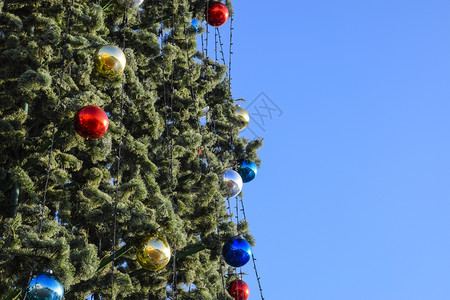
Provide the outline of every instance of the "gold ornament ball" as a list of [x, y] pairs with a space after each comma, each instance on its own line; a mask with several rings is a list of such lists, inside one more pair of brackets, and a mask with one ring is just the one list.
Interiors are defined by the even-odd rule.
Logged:
[[137, 259], [142, 266], [144, 268], [151, 271], [156, 271], [160, 270], [165, 267], [168, 263], [171, 257], [171, 250], [169, 245], [165, 238], [159, 234], [155, 234], [146, 238], [139, 246], [137, 249]]
[[245, 125], [242, 126], [238, 129], [241, 130], [248, 126], [250, 120], [248, 112], [242, 107], [240, 105], [236, 105], [235, 110], [235, 114], [243, 121], [245, 121]]
[[112, 45], [107, 45], [99, 48], [96, 53], [94, 59], [95, 66], [98, 72], [104, 77], [111, 78], [119, 76], [123, 71], [125, 67], [126, 63], [126, 58], [124, 54], [121, 49], [116, 46]]

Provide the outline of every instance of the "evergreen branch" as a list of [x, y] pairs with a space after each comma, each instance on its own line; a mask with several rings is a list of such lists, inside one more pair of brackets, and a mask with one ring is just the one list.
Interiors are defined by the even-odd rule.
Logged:
[[198, 244], [194, 245], [190, 246], [192, 247], [187, 247], [188, 249], [181, 252], [177, 252], [177, 260], [182, 259], [206, 249], [206, 247], [202, 244]]
[[[5, 192], [12, 187], [13, 183], [13, 182], [9, 177], [0, 187], [0, 191]], [[50, 148], [51, 144], [51, 140], [49, 140], [43, 144], [38, 150], [39, 153], [43, 153]], [[35, 161], [28, 160], [22, 167], [23, 171], [27, 171]], [[57, 131], [54, 138], [57, 139], [61, 136], [62, 132], [63, 131]], [[0, 204], [3, 201], [5, 200], [0, 200]]]
[[[49, 149], [51, 145], [51, 140], [49, 140], [40, 147], [42, 148], [39, 148], [38, 152], [41, 153], [42, 153]], [[63, 131], [57, 131], [55, 134], [55, 139], [59, 138], [61, 136], [62, 132]]]
[[143, 268], [136, 270], [132, 272], [129, 274], [130, 278], [136, 277], [137, 276], [143, 274], [148, 271], [149, 270], [147, 270]]
[[[123, 247], [116, 252], [115, 257], [116, 259], [119, 258], [125, 254], [133, 248], [134, 247], [130, 246], [128, 247]], [[111, 254], [110, 256], [100, 262], [100, 264], [97, 270], [98, 271], [113, 261], [113, 255]]]
[[[8, 178], [4, 183], [4, 184], [0, 186], [0, 191], [5, 192], [10, 188], [11, 188], [13, 184], [12, 180]], [[4, 199], [0, 201], [0, 203], [4, 201]]]
[[5, 300], [14, 300], [18, 299], [18, 298], [22, 292], [20, 289], [17, 293], [17, 290], [13, 290], [15, 291], [11, 291], [6, 297]]
[[102, 9], [104, 12], [108, 12], [112, 10], [113, 6], [114, 5], [110, 2], [108, 2], [104, 4], [102, 3], [99, 5], [103, 8]]
[[172, 16], [170, 15], [162, 17], [161, 18], [154, 21], [154, 24], [157, 24], [163, 21], [165, 21], [170, 20]]

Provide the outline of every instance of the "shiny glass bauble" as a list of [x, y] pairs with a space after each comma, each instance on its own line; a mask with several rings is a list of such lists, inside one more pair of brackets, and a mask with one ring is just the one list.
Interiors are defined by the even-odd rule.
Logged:
[[201, 27], [201, 22], [197, 21], [199, 20], [193, 19], [191, 22], [191, 27], [195, 32], [199, 32], [202, 26]]
[[238, 169], [238, 173], [239, 173], [244, 183], [250, 182], [252, 180], [256, 177], [257, 173], [257, 167], [255, 162], [249, 161], [244, 160], [240, 165]]
[[205, 18], [209, 25], [211, 25], [215, 27], [219, 27], [226, 23], [229, 17], [229, 12], [227, 6], [220, 2], [210, 2], [205, 12]]
[[26, 299], [31, 300], [62, 300], [64, 295], [64, 289], [62, 284], [56, 276], [52, 274], [48, 273], [39, 273], [32, 279], [29, 285], [26, 289]]
[[236, 300], [247, 300], [248, 298], [250, 293], [248, 285], [242, 280], [235, 280], [229, 285], [228, 290], [228, 291], [232, 297]]
[[223, 179], [227, 187], [229, 192], [228, 197], [232, 198], [233, 197], [237, 196], [241, 191], [242, 190], [243, 182], [241, 177], [236, 171], [232, 170], [227, 170], [224, 174], [224, 175]]
[[156, 271], [160, 270], [165, 267], [168, 263], [171, 257], [171, 250], [169, 245], [165, 238], [162, 235], [156, 234], [146, 238], [137, 248], [137, 259], [142, 266], [146, 269], [152, 271]]
[[248, 112], [242, 107], [240, 105], [236, 105], [235, 108], [235, 113], [239, 118], [241, 120], [245, 123], [240, 127], [238, 128], [241, 130], [248, 126], [250, 120]]
[[250, 259], [252, 253], [250, 244], [242, 237], [238, 236], [239, 237], [234, 237], [227, 241], [224, 245], [222, 250], [223, 258], [227, 264], [233, 267], [240, 267], [246, 264]]
[[123, 71], [125, 67], [126, 63], [126, 58], [124, 54], [121, 49], [116, 46], [112, 45], [107, 45], [99, 48], [96, 53], [94, 59], [95, 66], [97, 70], [102, 76], [110, 78], [116, 77], [120, 75]]
[[103, 136], [106, 132], [109, 126], [109, 120], [107, 114], [99, 107], [94, 105], [90, 105], [84, 107], [77, 112], [74, 118], [74, 127], [77, 133], [82, 137], [86, 139], [90, 139], [94, 140], [99, 138]]

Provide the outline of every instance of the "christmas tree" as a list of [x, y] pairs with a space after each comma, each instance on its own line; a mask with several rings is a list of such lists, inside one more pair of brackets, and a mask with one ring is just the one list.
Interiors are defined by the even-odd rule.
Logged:
[[[246, 122], [235, 113], [236, 104], [232, 97], [227, 66], [209, 57], [206, 48], [199, 49], [196, 39], [207, 37], [208, 27], [191, 27], [192, 19], [205, 22], [205, 11], [212, 4], [204, 0], [142, 1], [123, 0], [105, 1], [64, 0], [0, 0], [0, 51], [1, 55], [0, 98], [0, 290], [1, 299], [21, 299], [27, 296], [27, 287], [36, 275], [51, 269], [63, 285], [65, 299], [84, 299], [89, 296], [99, 299], [232, 299], [225, 287], [236, 279], [235, 271], [223, 261], [222, 252], [223, 243], [240, 233], [253, 246], [246, 221], [234, 219], [227, 200], [230, 190], [222, 177], [227, 170], [236, 169], [243, 160], [260, 163], [256, 150], [262, 146], [262, 141], [239, 138], [239, 130]], [[151, 237], [159, 237], [170, 245], [170, 252], [162, 269], [148, 270], [138, 260], [137, 253]], [[95, 105], [106, 113], [103, 117], [80, 109]], [[108, 45], [116, 46], [115, 50], [123, 51], [126, 63], [112, 54]], [[232, 13], [231, 2], [227, 1], [228, 10]]]

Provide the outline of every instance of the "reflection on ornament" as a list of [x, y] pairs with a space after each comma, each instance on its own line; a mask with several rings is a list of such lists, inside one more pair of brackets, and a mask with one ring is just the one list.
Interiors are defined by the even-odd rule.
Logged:
[[201, 28], [201, 22], [197, 21], [199, 20], [193, 19], [191, 22], [191, 27], [195, 32], [199, 32]]
[[137, 8], [145, 1], [143, 0], [127, 0], [127, 3], [128, 7], [133, 8]]
[[108, 46], [103, 46], [98, 49], [95, 55], [94, 60], [95, 66], [97, 70], [102, 76], [110, 78], [116, 77], [120, 75], [123, 71], [125, 67], [126, 63], [126, 58], [124, 54], [121, 49], [115, 46], [111, 45], [106, 45]]
[[236, 171], [232, 170], [227, 170], [224, 174], [224, 175], [223, 179], [229, 191], [229, 197], [231, 198], [236, 196], [241, 192], [243, 184], [242, 178], [241, 177]]
[[141, 243], [137, 249], [137, 258], [140, 264], [146, 269], [152, 271], [157, 271], [165, 267], [169, 261], [171, 256], [171, 250], [169, 245], [165, 238], [159, 234], [155, 234], [146, 238], [143, 243]]
[[236, 280], [232, 282], [228, 288], [228, 291], [232, 297], [236, 300], [247, 300], [249, 296], [250, 293], [248, 285], [243, 281], [241, 280]]
[[109, 121], [108, 117], [104, 111], [100, 108], [94, 105], [90, 105], [84, 107], [78, 111], [74, 118], [74, 127], [77, 133], [82, 137], [86, 139], [91, 139], [95, 140], [101, 137], [105, 134], [107, 130], [109, 125]]
[[229, 16], [229, 12], [228, 9], [223, 3], [219, 2], [213, 2], [208, 5], [206, 12], [205, 10], [205, 18], [208, 23], [209, 24], [215, 27], [219, 27], [226, 23], [227, 20]]
[[255, 162], [249, 161], [244, 160], [240, 166], [239, 165], [238, 171], [244, 183], [250, 182], [252, 180], [256, 177], [257, 173], [257, 167]]
[[245, 124], [238, 129], [241, 130], [248, 126], [250, 120], [248, 112], [243, 108], [239, 105], [236, 105], [235, 109], [235, 113], [239, 118], [241, 120], [245, 122]]
[[48, 273], [39, 273], [31, 280], [29, 285], [24, 292], [27, 293], [26, 299], [31, 300], [62, 300], [64, 295], [64, 290], [63, 286], [59, 280], [55, 275]]
[[252, 253], [250, 244], [243, 238], [239, 236], [232, 238], [225, 243], [222, 250], [223, 257], [227, 264], [233, 267], [240, 267], [246, 264], [250, 259]]

